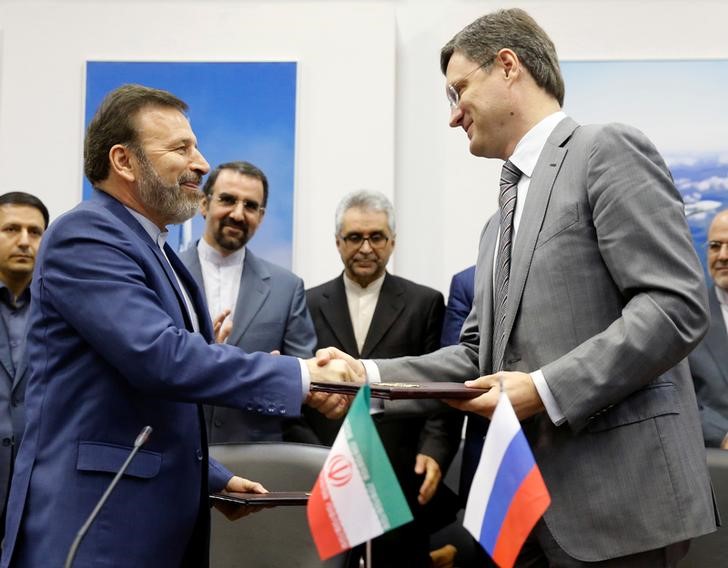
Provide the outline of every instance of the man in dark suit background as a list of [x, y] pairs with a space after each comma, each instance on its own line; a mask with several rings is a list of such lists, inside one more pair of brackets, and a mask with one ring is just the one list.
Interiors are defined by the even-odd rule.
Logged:
[[707, 265], [714, 284], [709, 289], [710, 328], [698, 347], [688, 356], [700, 410], [705, 446], [728, 449], [728, 260], [728, 209], [717, 213], [709, 226], [707, 248]]
[[[336, 214], [336, 244], [344, 266], [344, 274], [306, 292], [320, 347], [335, 346], [363, 357], [390, 357], [428, 353], [438, 348], [444, 308], [442, 295], [434, 290], [388, 273], [386, 267], [395, 245], [394, 211], [389, 200], [381, 193], [363, 190], [349, 194], [339, 204]], [[374, 566], [419, 567], [428, 564], [428, 530], [424, 515], [442, 516], [441, 522], [447, 522], [444, 503], [433, 508], [436, 502], [455, 498], [445, 491], [428, 507], [422, 507], [431, 500], [459, 444], [462, 419], [439, 402], [430, 401], [421, 405], [385, 402], [383, 411], [373, 414], [378, 431], [415, 517], [413, 522], [373, 540], [373, 562]], [[330, 446], [342, 422], [322, 419], [305, 410], [310, 423], [322, 442]]]
[[[528, 538], [515, 565], [605, 568], [674, 567], [685, 554], [691, 539], [715, 530], [716, 517], [705, 459], [696, 401], [686, 357], [707, 331], [705, 285], [686, 222], [682, 199], [661, 156], [643, 133], [622, 124], [579, 125], [561, 111], [565, 91], [554, 44], [543, 29], [523, 10], [509, 9], [486, 14], [461, 30], [441, 49], [441, 69], [446, 78], [445, 90], [450, 106], [450, 127], [464, 129], [472, 155], [505, 160], [500, 180], [499, 213], [487, 221], [481, 236], [476, 272], [474, 307], [465, 323], [459, 344], [422, 357], [375, 361], [358, 369], [372, 380], [420, 381], [477, 379], [465, 385], [490, 388], [489, 392], [466, 402], [451, 401], [454, 406], [480, 415], [482, 424], [469, 421], [462, 470], [466, 489], [479, 458], [488, 417], [492, 416], [503, 385], [521, 422], [552, 498], [551, 505]], [[321, 350], [321, 360], [344, 354]]]
[[[181, 259], [205, 294], [210, 315], [214, 319], [224, 312], [230, 313], [224, 325], [231, 327], [225, 343], [237, 346], [249, 353], [258, 351], [273, 352], [303, 358], [311, 358], [316, 342], [314, 328], [307, 308], [303, 281], [293, 273], [255, 255], [247, 245], [263, 221], [267, 207], [269, 187], [265, 173], [249, 162], [238, 161], [220, 164], [209, 175], [203, 187], [204, 196], [200, 209], [205, 221], [204, 235], [195, 246], [189, 247], [180, 254]], [[297, 418], [253, 414], [236, 409], [219, 406], [204, 406], [209, 443], [263, 441], [281, 441], [286, 428], [301, 427]]]
[[441, 347], [458, 344], [461, 331], [464, 323], [472, 308], [474, 292], [475, 270], [475, 266], [473, 265], [457, 273], [452, 277], [446, 307], [441, 338]]
[[[308, 393], [308, 376], [316, 378], [321, 370], [313, 362], [261, 353], [247, 354], [237, 348], [213, 343], [213, 330], [200, 289], [166, 242], [167, 225], [184, 221], [194, 214], [202, 197], [198, 187], [208, 168], [186, 115], [187, 105], [169, 92], [128, 84], [108, 93], [89, 125], [84, 145], [85, 173], [96, 189], [95, 195], [55, 221], [44, 235], [33, 280], [28, 342], [29, 377], [26, 395], [26, 429], [16, 463], [7, 511], [1, 566], [34, 567], [63, 562], [76, 533], [130, 453], [132, 443], [145, 424], [155, 429], [145, 447], [136, 455], [80, 547], [74, 567], [207, 567], [209, 535], [209, 492], [222, 490], [262, 492], [262, 486], [234, 475], [208, 456], [201, 403], [230, 405], [262, 414], [296, 414]], [[340, 408], [337, 399], [314, 397], [313, 402], [333, 412]]]
[[0, 531], [4, 523], [5, 509], [16, 453], [22, 438], [24, 427], [24, 401], [28, 372], [26, 352], [26, 340], [30, 301], [30, 285], [37, 252], [44, 232], [48, 225], [49, 215], [47, 208], [36, 196], [22, 192], [9, 192], [0, 196], [0, 444]]

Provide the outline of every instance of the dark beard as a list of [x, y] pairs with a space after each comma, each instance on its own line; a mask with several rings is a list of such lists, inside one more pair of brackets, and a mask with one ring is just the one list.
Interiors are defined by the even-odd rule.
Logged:
[[144, 206], [163, 220], [165, 224], [176, 224], [181, 223], [191, 218], [196, 214], [203, 196], [202, 192], [197, 192], [192, 195], [182, 190], [181, 184], [191, 181], [200, 184], [201, 175], [191, 172], [185, 172], [174, 184], [168, 185], [164, 183], [142, 150], [135, 150], [135, 154], [140, 164], [142, 170], [139, 177], [138, 186], [139, 197]]
[[[236, 222], [228, 218], [221, 220], [218, 230], [214, 234], [214, 238], [217, 244], [222, 248], [231, 252], [237, 251], [247, 244], [249, 237], [249, 225], [244, 222]], [[225, 226], [231, 226], [240, 230], [243, 234], [238, 238], [228, 237], [224, 235], [223, 230]]]

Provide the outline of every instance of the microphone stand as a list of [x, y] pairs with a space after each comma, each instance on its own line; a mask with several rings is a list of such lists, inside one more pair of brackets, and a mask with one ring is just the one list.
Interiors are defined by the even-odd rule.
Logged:
[[141, 447], [147, 440], [152, 431], [152, 426], [145, 426], [135, 440], [133, 449], [113, 479], [91, 513], [86, 521], [79, 530], [69, 550], [64, 566], [64, 568], [71, 568], [75, 557], [82, 540], [93, 523], [98, 514], [136, 454]]

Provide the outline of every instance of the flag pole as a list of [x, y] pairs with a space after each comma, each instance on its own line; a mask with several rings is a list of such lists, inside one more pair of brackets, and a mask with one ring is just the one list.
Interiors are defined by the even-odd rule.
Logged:
[[372, 568], [372, 560], [371, 556], [372, 552], [371, 549], [371, 540], [367, 540], [366, 543], [366, 555], [365, 568]]

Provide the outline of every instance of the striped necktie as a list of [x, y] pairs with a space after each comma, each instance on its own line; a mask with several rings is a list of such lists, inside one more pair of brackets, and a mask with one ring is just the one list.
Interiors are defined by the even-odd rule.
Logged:
[[505, 161], [501, 172], [499, 201], [500, 218], [499, 247], [496, 262], [494, 298], [493, 359], [493, 371], [495, 372], [503, 369], [503, 361], [505, 346], [505, 325], [506, 313], [505, 308], [507, 297], [510, 273], [513, 230], [513, 221], [517, 196], [517, 185], [522, 173], [511, 161]]

